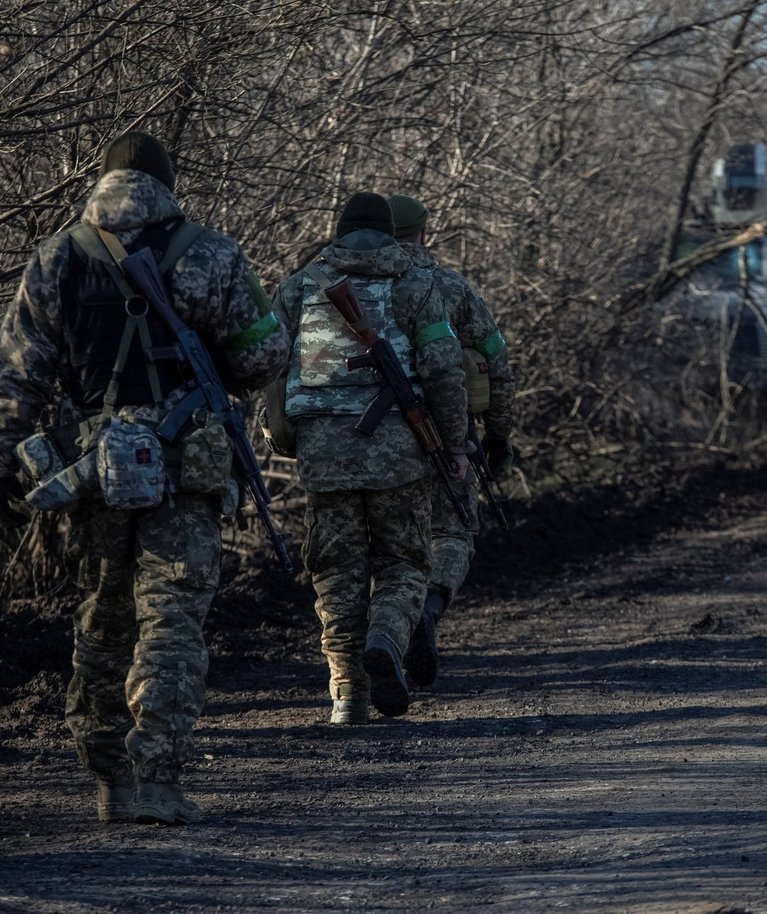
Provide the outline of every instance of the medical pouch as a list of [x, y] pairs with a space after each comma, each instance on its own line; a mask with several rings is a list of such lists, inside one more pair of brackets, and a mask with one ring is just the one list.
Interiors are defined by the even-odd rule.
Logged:
[[475, 349], [466, 347], [463, 351], [463, 359], [462, 368], [464, 372], [464, 384], [467, 394], [467, 410], [470, 415], [481, 415], [490, 408], [490, 381], [487, 361], [486, 357]]
[[108, 506], [121, 509], [141, 509], [157, 507], [161, 504], [166, 484], [165, 462], [161, 443], [153, 431], [146, 426], [113, 417], [99, 436], [97, 450], [97, 462], [99, 482], [105, 502]]
[[181, 472], [179, 490], [203, 494], [223, 495], [227, 493], [230, 484], [233, 452], [231, 440], [224, 427], [219, 421], [213, 421], [202, 427], [197, 427], [181, 441]]

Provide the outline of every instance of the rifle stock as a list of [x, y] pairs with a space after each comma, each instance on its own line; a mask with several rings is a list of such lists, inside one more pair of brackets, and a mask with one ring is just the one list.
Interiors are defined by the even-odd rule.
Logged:
[[[222, 423], [233, 444], [233, 466], [253, 500], [260, 520], [283, 569], [292, 576], [295, 572], [286, 544], [289, 535], [277, 532], [273, 525], [268, 508], [271, 498], [261, 476], [260, 468], [240, 412], [234, 407], [205, 346], [197, 333], [186, 325], [176, 313], [168, 297], [154, 257], [148, 248], [143, 248], [121, 260], [120, 266], [135, 291], [142, 296], [176, 336], [181, 354], [191, 369], [198, 386], [191, 391], [160, 425], [157, 432], [171, 444], [195, 410], [204, 404]], [[236, 516], [241, 529], [247, 524], [239, 508]]]

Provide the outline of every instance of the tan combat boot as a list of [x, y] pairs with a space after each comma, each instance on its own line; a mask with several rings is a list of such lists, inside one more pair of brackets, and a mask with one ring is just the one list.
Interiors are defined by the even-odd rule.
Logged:
[[341, 698], [333, 701], [333, 708], [331, 714], [330, 723], [336, 725], [363, 725], [368, 723], [369, 719], [369, 709], [367, 699], [361, 698]]

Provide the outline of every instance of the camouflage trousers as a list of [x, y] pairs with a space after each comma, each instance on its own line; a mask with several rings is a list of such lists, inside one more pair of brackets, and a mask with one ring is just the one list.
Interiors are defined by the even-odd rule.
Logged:
[[369, 697], [369, 681], [361, 662], [367, 631], [382, 631], [393, 641], [402, 657], [406, 652], [411, 634], [421, 615], [429, 572], [430, 485], [427, 477], [395, 489], [324, 492], [309, 492], [306, 515], [307, 534], [303, 549], [304, 563], [311, 574], [316, 596], [315, 609], [322, 623], [322, 650], [329, 665], [331, 698]]
[[173, 509], [165, 503], [153, 510], [117, 511], [94, 501], [83, 502], [71, 515], [72, 526], [67, 549], [79, 565], [78, 582], [88, 593], [75, 614], [73, 676], [67, 692], [66, 719], [76, 741], [78, 753], [85, 766], [107, 780], [133, 771], [140, 779], [172, 783], [193, 752], [192, 729], [204, 705], [208, 656], [201, 628], [214, 595], [220, 572], [221, 538], [219, 518], [220, 498], [203, 495], [177, 494]]
[[478, 507], [478, 481], [473, 471], [470, 467], [463, 482], [452, 484], [453, 489], [461, 500], [472, 521], [472, 528], [466, 528], [459, 518], [438, 478], [432, 479], [432, 537], [431, 541], [432, 559], [432, 569], [428, 589], [443, 589], [448, 606], [466, 577], [474, 552], [474, 536], [479, 530]]

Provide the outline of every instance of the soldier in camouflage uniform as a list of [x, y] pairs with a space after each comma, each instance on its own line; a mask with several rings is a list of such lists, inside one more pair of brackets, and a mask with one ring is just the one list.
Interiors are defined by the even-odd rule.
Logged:
[[[430, 272], [445, 303], [446, 312], [462, 346], [476, 351], [484, 357], [490, 389], [489, 408], [482, 415], [485, 430], [482, 445], [494, 476], [499, 479], [510, 462], [511, 454], [508, 438], [512, 428], [512, 412], [515, 384], [504, 339], [485, 303], [469, 282], [458, 272], [440, 266], [425, 245], [428, 211], [419, 200], [403, 195], [388, 197], [395, 224], [395, 237], [417, 265]], [[474, 536], [478, 531], [478, 479], [470, 470], [460, 487], [462, 499], [473, 521], [472, 530], [463, 526], [439, 484], [433, 483], [432, 544], [432, 570], [422, 616], [414, 632], [405, 661], [408, 674], [415, 683], [422, 686], [431, 685], [438, 674], [438, 660], [435, 627], [466, 577], [474, 551]]]
[[[81, 759], [97, 778], [97, 810], [101, 821], [189, 822], [198, 818], [199, 809], [182, 794], [178, 776], [193, 752], [192, 729], [203, 707], [208, 656], [201, 629], [218, 582], [221, 545], [222, 494], [197, 484], [191, 492], [179, 484], [187, 456], [181, 443], [179, 453], [166, 455], [167, 476], [176, 489], [156, 508], [126, 511], [107, 507], [99, 490], [81, 500], [71, 512], [68, 550], [79, 566], [78, 582], [85, 595], [75, 615], [74, 675], [67, 692], [66, 716]], [[82, 226], [98, 227], [114, 234], [129, 252], [148, 245], [159, 262], [185, 218], [173, 194], [175, 178], [169, 156], [160, 142], [145, 133], [131, 132], [115, 140], [105, 151], [100, 179], [85, 205], [79, 232], [61, 231], [44, 242], [28, 262], [16, 299], [0, 325], [0, 517], [7, 525], [21, 520], [8, 503], [18, 488], [12, 449], [34, 431], [40, 412], [54, 400], [57, 381], [66, 396], [51, 435], [70, 460], [82, 449], [105, 407], [104, 399], [126, 323], [127, 304], [104, 263], [81, 245], [95, 233]], [[166, 272], [166, 286], [179, 316], [205, 339], [232, 379], [246, 389], [261, 387], [282, 372], [290, 349], [287, 335], [254, 276], [249, 272], [238, 244], [203, 227]], [[160, 388], [152, 387], [147, 349], [134, 338], [118, 384], [116, 415], [158, 421], [179, 396], [183, 379], [177, 361], [157, 361], [153, 370]], [[152, 344], [169, 348], [173, 338], [151, 311], [145, 316]]]
[[359, 341], [323, 293], [323, 276], [332, 283], [348, 275], [362, 309], [379, 335], [389, 340], [434, 417], [458, 479], [466, 472], [466, 395], [462, 385], [461, 349], [447, 320], [430, 272], [415, 268], [411, 257], [394, 241], [391, 213], [384, 197], [362, 192], [351, 197], [339, 220], [336, 239], [322, 250], [318, 263], [282, 281], [275, 298], [275, 310], [287, 321], [294, 344], [287, 373], [286, 414], [297, 422], [297, 467], [308, 498], [306, 517], [307, 533], [303, 555], [316, 592], [316, 610], [322, 623], [322, 648], [330, 669], [331, 723], [342, 724], [367, 723], [369, 700], [383, 715], [394, 716], [407, 712], [409, 697], [401, 662], [424, 602], [429, 571], [430, 476], [428, 466], [409, 427], [396, 407], [385, 415], [372, 437], [365, 437], [353, 427], [381, 387], [368, 370], [348, 372], [343, 358], [365, 352]]

